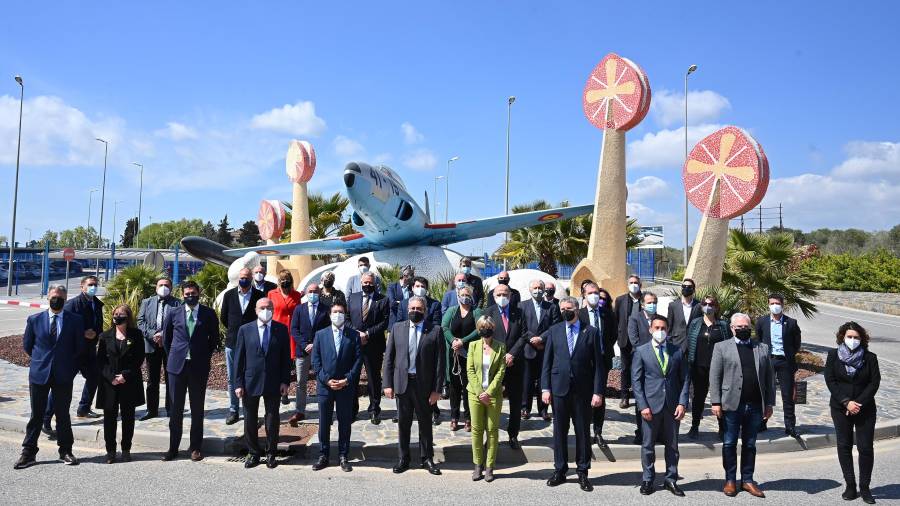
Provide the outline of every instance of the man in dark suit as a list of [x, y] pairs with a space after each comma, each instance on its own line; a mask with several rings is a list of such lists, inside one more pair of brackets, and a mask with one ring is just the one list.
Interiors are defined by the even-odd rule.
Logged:
[[191, 420], [189, 452], [192, 461], [202, 460], [201, 448], [203, 440], [203, 428], [206, 390], [209, 376], [211, 358], [220, 341], [219, 324], [214, 310], [199, 303], [200, 287], [193, 280], [182, 283], [183, 304], [170, 311], [163, 322], [163, 341], [167, 359], [167, 386], [172, 410], [169, 415], [170, 446], [162, 460], [171, 461], [177, 457], [182, 436], [185, 396], [189, 393]]
[[[347, 297], [353, 293], [358, 293], [362, 291], [362, 279], [363, 275], [372, 272], [369, 257], [363, 256], [358, 259], [358, 266], [359, 274], [352, 275], [347, 281], [344, 292]], [[380, 288], [381, 280], [379, 275], [373, 273], [375, 276], [375, 292], [380, 294]]]
[[556, 306], [557, 310], [559, 307], [559, 299], [555, 297], [556, 290], [556, 286], [554, 282], [550, 281], [545, 283], [545, 296], [544, 300], [551, 303]]
[[312, 468], [315, 472], [328, 467], [330, 451], [330, 429], [336, 411], [338, 423], [340, 467], [345, 472], [353, 471], [348, 459], [351, 430], [353, 404], [363, 359], [363, 355], [358, 331], [346, 324], [346, 308], [336, 301], [330, 308], [330, 326], [318, 332], [314, 340], [312, 354], [312, 366], [316, 373], [319, 411], [319, 424], [320, 458]]
[[[503, 285], [509, 288], [509, 296], [511, 307], [518, 308], [521, 302], [521, 295], [519, 291], [513, 288], [509, 287], [510, 277], [509, 273], [506, 271], [501, 271], [497, 278], [498, 286]], [[486, 307], [490, 307], [496, 304], [495, 298], [495, 294], [497, 287], [489, 291], [486, 301]]]
[[387, 297], [389, 302], [390, 318], [389, 328], [392, 328], [393, 324], [396, 320], [396, 313], [401, 302], [408, 299], [412, 296], [413, 284], [415, 275], [415, 271], [412, 266], [408, 265], [401, 269], [401, 279], [388, 285], [387, 290]]
[[[367, 388], [369, 399], [369, 405], [367, 409], [372, 424], [380, 424], [380, 402], [382, 393], [381, 382], [381, 371], [386, 343], [385, 331], [388, 325], [389, 309], [387, 297], [376, 292], [376, 279], [374, 273], [368, 272], [361, 275], [361, 284], [362, 290], [348, 295], [347, 310], [349, 314], [350, 326], [358, 332], [367, 376]], [[358, 399], [353, 396], [354, 408], [353, 412], [354, 418], [358, 410]]]
[[[167, 362], [165, 352], [162, 345], [162, 330], [164, 318], [171, 310], [181, 305], [181, 301], [171, 295], [172, 289], [172, 281], [166, 277], [162, 277], [157, 280], [156, 287], [156, 295], [144, 299], [141, 303], [136, 323], [144, 338], [144, 348], [148, 372], [148, 378], [146, 389], [147, 412], [139, 420], [144, 421], [158, 416], [160, 385], [160, 380]], [[164, 402], [167, 414], [170, 408], [169, 396], [167, 395]]]
[[[633, 351], [639, 346], [652, 340], [650, 329], [650, 321], [657, 312], [657, 303], [658, 299], [655, 293], [648, 291], [642, 293], [641, 306], [634, 311], [628, 321], [628, 335], [630, 345]], [[633, 444], [642, 444], [643, 439], [641, 417], [635, 404], [635, 418], [636, 430]]]
[[[548, 410], [548, 405], [542, 401], [540, 393], [540, 379], [543, 360], [543, 350], [544, 344], [540, 336], [554, 324], [558, 323], [561, 319], [558, 307], [544, 299], [546, 285], [541, 279], [533, 279], [529, 284], [531, 298], [521, 302], [519, 308], [522, 315], [523, 337], [526, 342], [523, 349], [524, 365], [525, 370], [522, 375], [523, 379], [523, 399], [521, 409], [523, 418], [527, 420], [531, 415], [532, 399], [537, 396], [537, 406], [539, 415], [546, 421], [551, 420]], [[515, 407], [510, 405], [511, 411]]]
[[309, 374], [311, 360], [310, 355], [312, 350], [314, 338], [318, 331], [328, 327], [330, 320], [330, 305], [320, 300], [320, 286], [315, 283], [310, 283], [306, 290], [306, 302], [295, 307], [291, 320], [291, 337], [295, 342], [297, 384], [295, 406], [295, 413], [289, 418], [289, 423], [292, 427], [296, 427], [300, 421], [304, 420], [307, 401], [306, 381]]
[[[461, 257], [459, 266], [460, 266], [459, 272], [463, 274], [465, 283], [471, 287], [473, 291], [474, 307], [480, 307], [485, 298], [484, 294], [483, 279], [474, 274], [471, 258], [465, 257]], [[446, 307], [442, 309], [446, 312]]]
[[700, 317], [703, 315], [700, 303], [694, 296], [695, 292], [695, 282], [690, 278], [684, 278], [681, 285], [681, 298], [669, 302], [666, 318], [669, 323], [669, 329], [668, 342], [681, 347], [683, 351], [687, 351], [687, 327], [693, 319]]
[[266, 295], [253, 288], [250, 268], [244, 268], [239, 272], [238, 285], [224, 292], [220, 310], [220, 318], [222, 325], [226, 328], [225, 351], [227, 382], [227, 387], [230, 399], [229, 414], [225, 421], [228, 426], [238, 422], [239, 416], [240, 401], [234, 391], [234, 351], [237, 333], [240, 327], [256, 319], [255, 309], [257, 301]]
[[279, 405], [280, 397], [287, 394], [292, 366], [290, 359], [290, 337], [286, 326], [272, 319], [275, 307], [269, 298], [263, 298], [256, 302], [257, 320], [242, 326], [239, 330], [236, 341], [235, 358], [235, 389], [237, 396], [244, 400], [244, 433], [248, 448], [248, 455], [244, 468], [252, 468], [259, 464], [262, 451], [258, 438], [258, 413], [259, 401], [262, 396], [264, 404], [267, 447], [267, 468], [276, 468], [276, 456], [279, 428]]
[[524, 350], [525, 342], [522, 325], [522, 318], [520, 309], [512, 304], [510, 297], [510, 289], [508, 285], [502, 284], [493, 289], [494, 304], [485, 309], [485, 315], [490, 317], [494, 323], [494, 339], [504, 343], [508, 351], [505, 356], [506, 370], [503, 381], [510, 408], [507, 429], [510, 447], [515, 450], [520, 447], [517, 437], [519, 433], [521, 422], [521, 411], [523, 388], [523, 378], [525, 366]]
[[621, 386], [622, 396], [620, 402], [620, 408], [627, 408], [629, 403], [628, 398], [631, 377], [630, 368], [632, 349], [628, 334], [628, 321], [635, 308], [639, 308], [642, 295], [640, 277], [632, 274], [628, 279], [628, 293], [621, 295], [616, 298], [614, 307], [617, 326], [618, 338], [617, 342], [621, 355]]
[[553, 325], [545, 334], [545, 351], [541, 380], [542, 396], [545, 403], [553, 403], [554, 472], [547, 482], [547, 486], [557, 486], [565, 481], [568, 468], [568, 437], [570, 421], [574, 427], [576, 442], [576, 462], [579, 485], [584, 492], [594, 490], [587, 477], [591, 462], [590, 433], [591, 408], [599, 407], [603, 401], [603, 392], [605, 387], [602, 383], [604, 368], [596, 329], [579, 321], [578, 314], [578, 300], [572, 297], [564, 297], [560, 303], [562, 322]]
[[640, 492], [643, 496], [654, 493], [655, 467], [655, 445], [661, 434], [665, 450], [666, 473], [664, 487], [676, 496], [684, 496], [684, 492], [677, 486], [679, 453], [678, 446], [678, 434], [680, 422], [684, 416], [690, 388], [688, 360], [680, 346], [667, 341], [667, 320], [659, 315], [654, 315], [651, 322], [652, 341], [636, 347], [632, 364], [632, 380], [637, 408], [642, 418], [643, 434], [641, 457], [643, 472]]
[[[768, 299], [770, 314], [757, 319], [755, 327], [757, 338], [768, 346], [771, 354], [772, 362], [779, 386], [783, 405], [785, 429], [785, 434], [795, 438], [800, 437], [796, 427], [795, 405], [794, 398], [794, 379], [797, 368], [796, 355], [801, 349], [801, 330], [796, 320], [783, 314], [784, 298], [782, 294], [774, 293], [769, 295]], [[760, 430], [764, 432], [767, 428], [764, 423]]]
[[[426, 300], [426, 315], [425, 320], [436, 326], [440, 326], [443, 314], [440, 303], [428, 295], [429, 285], [429, 281], [423, 277], [415, 277], [412, 289], [412, 295], [422, 297]], [[408, 299], [399, 302], [397, 310], [389, 324], [388, 328], [392, 328], [398, 322], [409, 320], [408, 313]]]
[[444, 342], [440, 327], [425, 319], [426, 300], [423, 296], [415, 295], [407, 301], [409, 321], [400, 321], [391, 328], [390, 337], [387, 346], [383, 375], [384, 393], [387, 398], [398, 398], [399, 438], [400, 455], [398, 465], [392, 469], [395, 474], [403, 473], [410, 468], [410, 431], [414, 413], [418, 421], [421, 466], [434, 475], [442, 474], [433, 461], [432, 424], [428, 423], [430, 408], [436, 404], [445, 381], [444, 363]]
[[[607, 383], [609, 371], [612, 367], [613, 358], [615, 354], [614, 348], [617, 338], [615, 317], [611, 309], [611, 299], [609, 293], [601, 289], [593, 282], [588, 282], [582, 289], [586, 303], [585, 307], [579, 309], [579, 319], [582, 324], [591, 326], [597, 329], [598, 336], [597, 343], [601, 348], [605, 373], [602, 382], [604, 386], [604, 394]], [[606, 405], [604, 401], [601, 406], [593, 409], [592, 417], [594, 440], [602, 450], [609, 447], [602, 436], [602, 430], [605, 419]]]
[[23, 338], [24, 351], [30, 356], [29, 375], [29, 388], [31, 411], [21, 454], [14, 466], [15, 469], [23, 469], [35, 464], [39, 438], [49, 393], [53, 391], [53, 411], [57, 420], [57, 438], [60, 460], [68, 465], [77, 465], [78, 461], [72, 454], [73, 436], [69, 411], [72, 394], [72, 381], [79, 368], [80, 361], [85, 349], [89, 344], [85, 342], [83, 320], [78, 314], [64, 309], [66, 298], [66, 288], [61, 285], [52, 285], [48, 293], [49, 311], [39, 312], [28, 317]]
[[261, 264], [253, 268], [252, 273], [253, 277], [253, 281], [252, 285], [254, 289], [260, 292], [265, 296], [272, 290], [278, 288], [277, 284], [271, 281], [265, 280], [266, 272], [265, 265]]

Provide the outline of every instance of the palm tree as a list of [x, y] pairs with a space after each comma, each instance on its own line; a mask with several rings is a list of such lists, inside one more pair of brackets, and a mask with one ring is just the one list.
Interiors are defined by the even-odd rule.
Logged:
[[120, 304], [128, 304], [136, 318], [142, 300], [153, 295], [157, 279], [164, 273], [154, 267], [140, 264], [124, 268], [106, 284], [106, 294], [104, 298], [104, 323], [111, 320], [113, 310]]

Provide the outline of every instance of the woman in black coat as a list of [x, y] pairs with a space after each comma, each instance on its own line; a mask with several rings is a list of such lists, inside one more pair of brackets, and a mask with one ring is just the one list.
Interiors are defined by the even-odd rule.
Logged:
[[[828, 353], [824, 374], [827, 386], [831, 394], [830, 405], [836, 434], [838, 458], [847, 487], [841, 496], [847, 501], [860, 497], [868, 504], [876, 503], [870, 492], [870, 482], [874, 459], [873, 444], [876, 415], [875, 395], [881, 380], [877, 356], [868, 350], [869, 336], [865, 329], [855, 322], [848, 322], [840, 326], [836, 336], [838, 347]], [[852, 455], [854, 432], [859, 462], [859, 491], [857, 492]]]
[[107, 452], [106, 463], [111, 464], [116, 461], [116, 431], [117, 419], [120, 411], [122, 422], [122, 459], [127, 462], [131, 460], [130, 452], [135, 422], [135, 408], [145, 403], [141, 366], [144, 359], [144, 346], [142, 332], [136, 328], [133, 314], [129, 306], [122, 304], [113, 309], [112, 327], [100, 335], [98, 345], [98, 362], [101, 378], [97, 399], [97, 407], [104, 410], [104, 434]]

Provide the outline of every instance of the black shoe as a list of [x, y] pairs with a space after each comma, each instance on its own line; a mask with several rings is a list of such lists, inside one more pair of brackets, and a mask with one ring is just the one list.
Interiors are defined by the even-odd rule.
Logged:
[[380, 416], [379, 414], [373, 413], [371, 416], [371, 423], [374, 425], [378, 425], [381, 423]]
[[517, 436], [511, 436], [509, 439], [509, 445], [511, 449], [516, 450], [520, 449], [521, 447], [517, 439]]
[[604, 439], [601, 434], [597, 433], [594, 436], [594, 441], [598, 446], [601, 450], [608, 449], [608, 445], [606, 441]]
[[433, 461], [432, 459], [427, 459], [422, 462], [421, 467], [427, 470], [430, 474], [435, 475], [440, 475], [442, 474], [440, 470]]
[[131, 453], [130, 455], [130, 450], [122, 450], [122, 461], [125, 462], [131, 462], [132, 460]]
[[664, 480], [664, 488], [669, 491], [676, 496], [681, 497], [685, 496], [683, 490], [678, 487], [675, 481], [669, 480]]
[[856, 484], [851, 485], [847, 485], [842, 495], [843, 499], [848, 501], [857, 499], [860, 496], [856, 489]]
[[163, 455], [162, 460], [165, 461], [172, 461], [176, 459], [178, 455], [178, 451], [176, 450], [169, 450]]
[[116, 462], [116, 457], [115, 453], [108, 453], [106, 456], [106, 464], [112, 464]]
[[75, 456], [70, 452], [64, 454], [60, 454], [59, 460], [66, 465], [75, 466], [79, 463]]
[[49, 424], [47, 424], [42, 426], [41, 432], [47, 436], [49, 437], [47, 438], [53, 439], [56, 437], [56, 433]]
[[438, 426], [440, 423], [440, 417], [438, 413], [433, 413], [432, 416], [432, 422], [434, 426]]
[[410, 465], [408, 461], [400, 460], [398, 463], [392, 470], [394, 474], [401, 474], [406, 471], [410, 468]]
[[546, 483], [547, 486], [554, 487], [563, 484], [566, 480], [565, 472], [561, 471], [555, 471], [551, 476]]
[[698, 427], [692, 427], [687, 434], [688, 439], [693, 440], [697, 440], [699, 437], [699, 432]]
[[340, 456], [340, 467], [342, 471], [347, 472], [351, 472], [352, 470], [353, 469], [346, 456], [342, 456], [341, 458]]
[[531, 417], [531, 412], [525, 409], [522, 409], [521, 414], [521, 418], [525, 420], [529, 420]]
[[578, 481], [580, 488], [584, 491], [589, 492], [593, 491], [594, 487], [589, 481], [586, 473], [578, 473]]
[[876, 502], [868, 488], [860, 488], [859, 494], [863, 501], [867, 504], [875, 504]]
[[760, 433], [764, 432], [768, 430], [767, 423], [768, 422], [764, 422], [760, 427], [758, 431]]
[[640, 487], [640, 493], [643, 495], [651, 495], [655, 490], [653, 484], [653, 482], [649, 481], [643, 481]]
[[94, 412], [89, 409], [89, 410], [82, 412], [77, 412], [76, 415], [77, 418], [90, 418], [94, 419], [99, 418], [103, 415], [98, 414]]
[[544, 412], [541, 416], [542, 418], [545, 422], [549, 422], [552, 421], [552, 417], [548, 412]]
[[253, 468], [259, 465], [260, 461], [259, 456], [255, 455], [248, 455], [243, 466], [247, 469]]
[[140, 420], [138, 421], [146, 421], [153, 418], [158, 417], [158, 413], [154, 412], [148, 412], [144, 415], [138, 419]]
[[268, 455], [267, 458], [266, 463], [266, 467], [270, 469], [276, 468], [278, 464], [275, 455]]
[[27, 455], [23, 453], [15, 463], [14, 465], [14, 469], [18, 470], [27, 468], [37, 463], [34, 455]]
[[329, 467], [329, 461], [328, 457], [324, 456], [320, 456], [318, 460], [312, 467], [313, 471], [318, 471]]
[[239, 415], [236, 413], [230, 413], [228, 417], [226, 418], [225, 423], [227, 425], [232, 425], [238, 422], [239, 420]]
[[284, 395], [282, 396], [281, 397], [281, 404], [284, 405], [288, 405], [290, 402], [288, 396]]

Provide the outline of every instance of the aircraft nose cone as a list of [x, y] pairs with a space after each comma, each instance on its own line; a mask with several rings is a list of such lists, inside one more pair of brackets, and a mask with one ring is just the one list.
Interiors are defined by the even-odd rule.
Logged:
[[345, 172], [344, 177], [343, 175], [345, 186], [350, 189], [353, 185], [355, 180], [355, 176], [353, 173], [349, 172]]
[[362, 174], [362, 171], [358, 163], [354, 162], [349, 162], [345, 167], [344, 180], [346, 188], [351, 188], [355, 181], [355, 174]]

